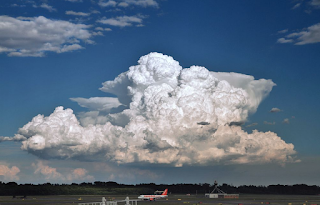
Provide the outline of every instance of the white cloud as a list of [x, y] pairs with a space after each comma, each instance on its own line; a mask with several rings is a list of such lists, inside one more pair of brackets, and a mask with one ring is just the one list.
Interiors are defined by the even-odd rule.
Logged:
[[107, 24], [108, 25], [121, 27], [132, 26], [132, 24], [141, 24], [143, 20], [145, 17], [140, 15], [141, 16], [119, 16], [115, 18], [108, 18], [104, 17], [101, 19], [96, 22], [98, 22], [103, 24]]
[[56, 182], [71, 181], [69, 182], [80, 181], [94, 181], [94, 177], [90, 175], [86, 175], [89, 173], [86, 169], [81, 168], [77, 168], [69, 171], [68, 170], [66, 174], [63, 174], [57, 171], [57, 168], [55, 168], [48, 166], [46, 161], [38, 160], [37, 163], [32, 163], [32, 165], [35, 169], [34, 174], [39, 174], [39, 175], [44, 177], [45, 179], [46, 180], [52, 182], [52, 181]]
[[91, 14], [89, 13], [80, 12], [70, 11], [69, 11], [64, 12], [68, 15], [83, 16], [88, 16]]
[[252, 127], [258, 125], [258, 123], [253, 123], [251, 124], [245, 126], [247, 127]]
[[276, 41], [279, 43], [293, 43], [296, 45], [303, 45], [308, 44], [319, 43], [320, 41], [320, 23], [313, 25], [299, 32], [296, 32], [289, 34], [284, 38], [280, 38]]
[[39, 57], [44, 56], [45, 52], [52, 52], [61, 53], [74, 50], [83, 49], [81, 45], [73, 43], [76, 42], [87, 42], [91, 41], [90, 38], [92, 36], [88, 30], [89, 26], [82, 24], [76, 24], [60, 20], [51, 20], [42, 16], [31, 18], [15, 18], [7, 16], [0, 16], [0, 22], [3, 22], [0, 26], [0, 52], [4, 53], [8, 53], [9, 56], [32, 56]]
[[118, 5], [118, 6], [123, 7], [128, 7], [130, 5], [128, 3], [124, 2], [120, 2]]
[[98, 5], [102, 7], [115, 7], [117, 5], [116, 1], [110, 0], [107, 1], [103, 0], [99, 0]]
[[26, 5], [21, 4], [23, 5], [19, 5], [15, 3], [16, 4], [12, 4], [9, 6], [14, 7], [26, 7]]
[[62, 176], [59, 172], [57, 172], [56, 168], [49, 167], [48, 165], [45, 165], [43, 161], [40, 160], [36, 163], [38, 164], [32, 163], [32, 165], [35, 169], [34, 174], [40, 174], [46, 177], [44, 178], [49, 181], [54, 180], [59, 180], [63, 177]]
[[124, 7], [132, 6], [147, 7], [153, 7], [158, 8], [159, 6], [159, 4], [154, 0], [124, 0], [117, 3], [117, 1], [111, 0], [99, 0], [98, 5], [102, 7], [117, 7], [115, 6]]
[[280, 38], [276, 41], [279, 43], [291, 43], [294, 41], [291, 39]]
[[320, 8], [320, 0], [311, 0], [310, 3], [310, 5], [314, 6], [316, 8]]
[[126, 7], [131, 5], [145, 7], [155, 7], [157, 8], [159, 6], [157, 2], [154, 0], [124, 0], [123, 2], [119, 3], [119, 6]]
[[13, 137], [6, 137], [0, 136], [0, 142], [5, 141], [23, 141], [27, 139], [23, 136], [18, 134], [17, 134]]
[[46, 9], [51, 12], [56, 11], [58, 11], [56, 9], [49, 5], [45, 3], [42, 3], [39, 7]]
[[18, 181], [19, 179], [20, 178], [16, 175], [20, 172], [20, 169], [18, 167], [14, 166], [13, 165], [10, 169], [10, 167], [4, 164], [0, 164], [0, 180], [2, 175], [4, 181]]
[[97, 10], [91, 10], [91, 13], [94, 14], [100, 14], [101, 12]]
[[65, 1], [74, 2], [83, 2], [83, 0], [67, 0]]
[[[292, 157], [295, 153], [293, 145], [285, 142], [273, 132], [260, 132], [255, 130], [250, 134], [244, 131], [237, 125], [246, 121], [249, 113], [254, 113], [261, 102], [269, 93], [275, 85], [271, 80], [260, 79], [256, 80], [251, 76], [235, 73], [220, 73], [209, 71], [205, 67], [193, 66], [183, 69], [172, 57], [157, 53], [151, 53], [140, 58], [137, 66], [131, 66], [127, 72], [122, 73], [112, 81], [107, 81], [103, 83], [102, 91], [116, 95], [123, 108], [116, 112], [103, 114], [100, 110], [109, 109], [119, 104], [113, 102], [108, 98], [92, 98], [88, 99], [80, 98], [73, 99], [82, 106], [88, 107], [91, 111], [82, 115], [79, 120], [86, 119], [85, 123], [80, 123], [71, 109], [66, 109], [59, 107], [49, 116], [38, 115], [19, 130], [19, 134], [27, 138], [22, 143], [22, 149], [35, 155], [56, 158], [92, 159], [120, 163], [157, 163], [178, 166], [189, 164], [204, 164], [260, 163], [275, 162], [282, 163], [295, 161]], [[209, 122], [206, 126], [199, 125], [198, 122]]]
[[278, 31], [278, 33], [284, 33], [288, 32], [288, 29], [286, 29]]
[[287, 118], [283, 120], [283, 123], [286, 124], [290, 124], [290, 120]]
[[96, 32], [92, 32], [92, 35], [95, 36], [104, 36], [104, 34], [100, 31]]
[[301, 5], [301, 3], [299, 3], [295, 4], [292, 8], [292, 9], [296, 9], [300, 7]]
[[91, 110], [104, 111], [109, 111], [113, 108], [115, 108], [121, 105], [121, 104], [118, 99], [119, 98], [107, 97], [93, 97], [88, 99], [82, 98], [70, 98], [71, 100], [76, 102], [82, 107], [83, 107], [87, 108]]
[[264, 124], [269, 125], [275, 125], [277, 123], [273, 122], [264, 121]]
[[273, 108], [268, 112], [275, 113], [283, 111], [282, 110], [278, 108]]
[[73, 170], [71, 174], [68, 174], [66, 178], [68, 178], [66, 179], [72, 182], [75, 181], [94, 181], [94, 177], [90, 175], [87, 175], [88, 171], [85, 169], [81, 168], [77, 168]]

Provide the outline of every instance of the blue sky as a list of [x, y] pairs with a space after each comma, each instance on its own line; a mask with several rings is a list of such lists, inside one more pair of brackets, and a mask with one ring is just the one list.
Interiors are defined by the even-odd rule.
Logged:
[[[318, 89], [320, 36], [320, 0], [267, 1], [203, 0], [166, 1], [162, 0], [123, 0], [119, 1], [97, 0], [38, 0], [11, 0], [1, 3], [0, 11], [0, 181], [15, 181], [23, 183], [102, 181], [113, 180], [122, 183], [154, 182], [159, 183], [212, 183], [216, 180], [236, 185], [247, 184], [265, 185], [279, 183], [286, 184], [303, 183], [320, 185], [317, 174], [320, 170], [319, 127], [316, 122], [320, 113], [318, 106], [320, 98]], [[167, 125], [162, 120], [172, 120], [168, 116], [150, 117], [152, 113], [141, 108], [163, 109], [160, 104], [151, 105], [138, 101], [140, 108], [122, 101], [124, 78], [115, 90], [101, 83], [112, 81], [120, 74], [128, 71], [130, 66], [143, 65], [136, 61], [147, 54], [156, 67], [163, 58], [167, 63], [164, 67], [172, 67], [172, 76], [178, 75], [177, 79], [182, 79], [179, 69], [168, 56], [173, 58], [184, 69], [194, 65], [206, 67], [206, 72], [197, 67], [192, 74], [185, 72], [192, 79], [197, 79], [194, 73], [212, 72], [218, 83], [225, 79], [217, 72], [245, 74], [230, 78], [227, 84], [235, 87], [238, 82], [249, 96], [247, 100], [257, 100], [257, 110], [247, 105], [237, 105], [226, 109], [226, 113], [235, 107], [243, 113], [225, 121], [225, 116], [217, 111], [212, 114], [206, 110], [206, 103], [193, 107], [188, 99], [182, 107], [190, 106], [208, 117], [202, 120], [194, 113], [185, 114], [178, 121], [183, 128], [170, 127], [174, 134], [165, 132]], [[110, 129], [121, 129], [119, 136], [113, 132], [101, 134], [105, 146], [99, 147], [94, 138], [89, 141], [90, 147], [84, 152], [87, 133], [97, 134], [89, 126], [99, 129], [111, 122]], [[255, 144], [258, 148], [250, 155], [238, 151], [249, 148], [241, 144], [229, 145], [230, 141], [250, 138], [253, 129], [260, 131]], [[147, 100], [145, 87], [136, 83], [145, 74], [140, 72], [132, 69], [132, 87], [136, 89], [129, 97], [132, 103], [141, 94]], [[54, 109], [64, 106], [60, 112], [70, 120], [59, 124], [62, 135], [47, 131], [52, 127]], [[241, 82], [245, 75], [268, 80], [254, 86], [252, 96]], [[203, 144], [197, 136], [210, 136], [222, 140], [219, 145], [213, 143], [214, 151]], [[172, 79], [168, 76], [163, 80], [151, 85], [155, 86], [165, 82], [176, 90], [169, 95], [178, 94], [183, 88], [172, 84]], [[77, 127], [82, 134], [73, 138], [67, 133], [61, 131], [61, 127]], [[137, 150], [138, 144], [128, 142], [129, 135], [137, 141], [151, 137], [143, 150]], [[185, 151], [190, 140], [178, 145], [170, 141], [181, 142], [189, 138], [187, 133], [194, 133], [191, 137], [198, 147], [191, 147], [192, 152]], [[26, 127], [27, 123], [38, 126], [31, 120], [39, 114], [43, 115], [43, 124], [37, 128]], [[134, 129], [141, 126], [137, 121], [141, 116], [151, 128]], [[207, 121], [211, 124], [202, 131], [196, 123], [200, 121]], [[229, 140], [225, 134], [229, 128], [238, 135]], [[272, 141], [268, 131], [274, 132], [277, 137]], [[118, 114], [113, 119], [114, 109], [120, 105]], [[161, 53], [167, 56], [150, 55], [151, 51]], [[178, 149], [180, 158], [164, 155], [173, 155]], [[205, 86], [213, 82], [208, 79], [200, 85]], [[238, 122], [241, 126], [231, 127], [232, 122]], [[116, 127], [128, 119], [129, 124]], [[112, 146], [125, 146], [120, 149], [113, 150]], [[73, 109], [73, 115], [67, 112], [67, 108]], [[236, 146], [236, 155], [230, 154]], [[128, 156], [122, 156], [126, 147]], [[41, 139], [46, 143], [39, 148]], [[131, 159], [130, 154], [141, 157]], [[80, 136], [84, 139], [74, 144]], [[257, 143], [266, 139], [265, 145]], [[123, 145], [122, 136], [128, 145]], [[281, 159], [274, 156], [279, 152]], [[144, 129], [151, 133], [139, 132]], [[204, 107], [200, 112], [196, 107]], [[275, 148], [279, 144], [286, 147]], [[106, 137], [113, 139], [105, 142]], [[289, 149], [289, 143], [295, 147]], [[211, 132], [209, 127], [217, 131]], [[224, 154], [218, 155], [222, 149]]]

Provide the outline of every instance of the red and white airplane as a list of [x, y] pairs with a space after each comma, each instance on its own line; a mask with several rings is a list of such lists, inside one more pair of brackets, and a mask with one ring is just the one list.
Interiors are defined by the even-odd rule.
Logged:
[[160, 195], [141, 195], [137, 198], [139, 199], [146, 200], [154, 201], [154, 200], [168, 197], [168, 189], [165, 189], [163, 193]]

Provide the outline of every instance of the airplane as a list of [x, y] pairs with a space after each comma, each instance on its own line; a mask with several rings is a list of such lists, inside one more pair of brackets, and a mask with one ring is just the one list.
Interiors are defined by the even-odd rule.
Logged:
[[137, 198], [140, 199], [145, 200], [156, 201], [154, 200], [164, 198], [168, 197], [168, 189], [165, 189], [163, 193], [160, 195], [141, 195]]

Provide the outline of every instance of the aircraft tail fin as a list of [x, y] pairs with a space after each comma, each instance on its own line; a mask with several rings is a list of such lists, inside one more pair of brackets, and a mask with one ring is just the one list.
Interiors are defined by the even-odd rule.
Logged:
[[167, 195], [168, 193], [168, 189], [165, 189], [163, 193], [161, 194], [163, 195]]

